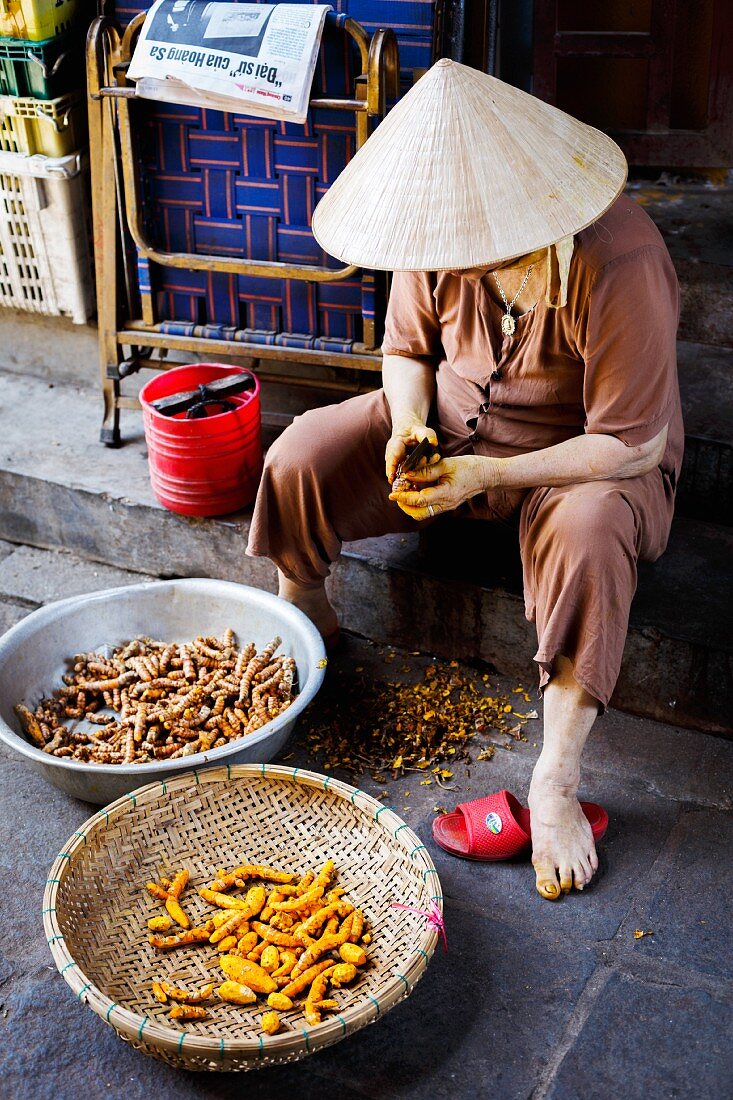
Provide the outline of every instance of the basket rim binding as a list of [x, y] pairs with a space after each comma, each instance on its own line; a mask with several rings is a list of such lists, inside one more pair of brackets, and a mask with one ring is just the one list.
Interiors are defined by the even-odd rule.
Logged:
[[293, 1057], [326, 1046], [372, 1022], [410, 992], [424, 972], [437, 944], [438, 930], [427, 924], [403, 971], [388, 979], [367, 1004], [355, 1005], [313, 1027], [252, 1039], [215, 1038], [167, 1026], [123, 1007], [102, 992], [81, 969], [68, 948], [56, 916], [56, 896], [76, 853], [86, 845], [88, 836], [122, 818], [129, 809], [190, 785], [209, 784], [239, 778], [263, 778], [300, 784], [347, 798], [357, 808], [371, 812], [376, 825], [390, 834], [393, 842], [408, 851], [413, 862], [422, 870], [423, 881], [435, 884], [432, 900], [442, 914], [443, 897], [438, 874], [425, 845], [400, 816], [364, 791], [331, 777], [305, 769], [263, 764], [244, 764], [195, 769], [172, 779], [155, 781], [122, 796], [87, 819], [62, 847], [49, 872], [43, 896], [43, 923], [47, 941], [57, 969], [77, 997], [125, 1038], [145, 1043], [184, 1060], [187, 1054], [222, 1061], [226, 1054], [239, 1055], [252, 1062]]

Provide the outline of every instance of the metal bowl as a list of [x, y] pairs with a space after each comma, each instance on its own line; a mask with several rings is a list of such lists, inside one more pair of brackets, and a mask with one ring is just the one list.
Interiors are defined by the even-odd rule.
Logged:
[[[287, 602], [259, 589], [212, 579], [183, 579], [142, 584], [83, 595], [50, 604], [34, 612], [0, 638], [0, 738], [39, 769], [47, 781], [74, 797], [97, 804], [106, 804], [148, 782], [209, 764], [269, 763], [284, 749], [299, 715], [317, 693], [325, 675], [325, 650], [321, 636], [306, 615]], [[278, 633], [284, 641], [280, 651], [296, 659], [300, 692], [288, 710], [250, 735], [222, 747], [176, 760], [127, 765], [91, 764], [50, 755], [32, 745], [22, 733], [13, 708], [20, 701], [32, 707], [59, 685], [72, 655], [117, 645], [142, 634], [173, 642], [185, 642], [198, 635], [220, 634], [230, 625], [242, 643], [253, 641], [260, 649]]]

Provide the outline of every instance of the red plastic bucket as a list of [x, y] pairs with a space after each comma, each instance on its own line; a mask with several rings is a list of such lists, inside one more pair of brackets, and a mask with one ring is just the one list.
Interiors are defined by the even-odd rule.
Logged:
[[255, 389], [225, 399], [236, 409], [207, 415], [199, 419], [186, 419], [186, 412], [164, 417], [152, 407], [151, 401], [196, 388], [222, 377], [241, 373], [240, 369], [212, 364], [193, 364], [162, 372], [146, 384], [140, 392], [152, 488], [161, 504], [176, 513], [195, 516], [215, 516], [235, 511], [249, 504], [255, 497], [262, 469], [262, 454], [259, 382], [255, 375]]

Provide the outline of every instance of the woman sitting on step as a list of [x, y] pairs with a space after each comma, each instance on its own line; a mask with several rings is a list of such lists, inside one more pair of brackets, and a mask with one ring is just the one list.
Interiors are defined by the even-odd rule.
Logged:
[[[281, 595], [306, 611], [327, 639], [339, 626], [323, 585], [344, 541], [418, 529], [450, 513], [519, 527], [527, 618], [537, 623], [540, 688], [544, 691], [544, 741], [529, 794], [534, 865], [539, 893], [550, 900], [589, 883], [598, 866], [591, 829], [577, 801], [581, 753], [595, 719], [608, 702], [619, 674], [639, 559], [653, 562], [666, 548], [684, 439], [676, 371], [677, 280], [662, 237], [642, 209], [622, 194], [627, 169], [621, 152], [608, 137], [501, 81], [451, 62], [437, 62], [382, 123], [318, 206], [312, 227], [324, 249], [349, 264], [394, 271], [383, 343], [383, 389], [299, 416], [269, 452], [255, 509], [247, 553], [272, 558], [279, 570]], [[423, 438], [438, 446], [441, 460], [420, 467], [389, 491], [403, 457]]]

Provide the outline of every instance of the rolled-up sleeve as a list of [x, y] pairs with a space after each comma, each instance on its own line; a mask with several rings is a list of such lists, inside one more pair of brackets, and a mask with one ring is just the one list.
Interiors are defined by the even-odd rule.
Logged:
[[585, 433], [614, 435], [630, 447], [651, 441], [668, 424], [675, 408], [677, 388], [676, 337], [679, 313], [679, 289], [673, 265], [666, 250], [657, 246], [648, 246], [614, 260], [599, 271], [590, 292], [586, 329], [584, 391]]
[[383, 355], [398, 355], [421, 358], [428, 357], [437, 359], [442, 356], [441, 333], [434, 295], [436, 274], [428, 272], [395, 272], [392, 281], [385, 323], [385, 332], [382, 348]]

